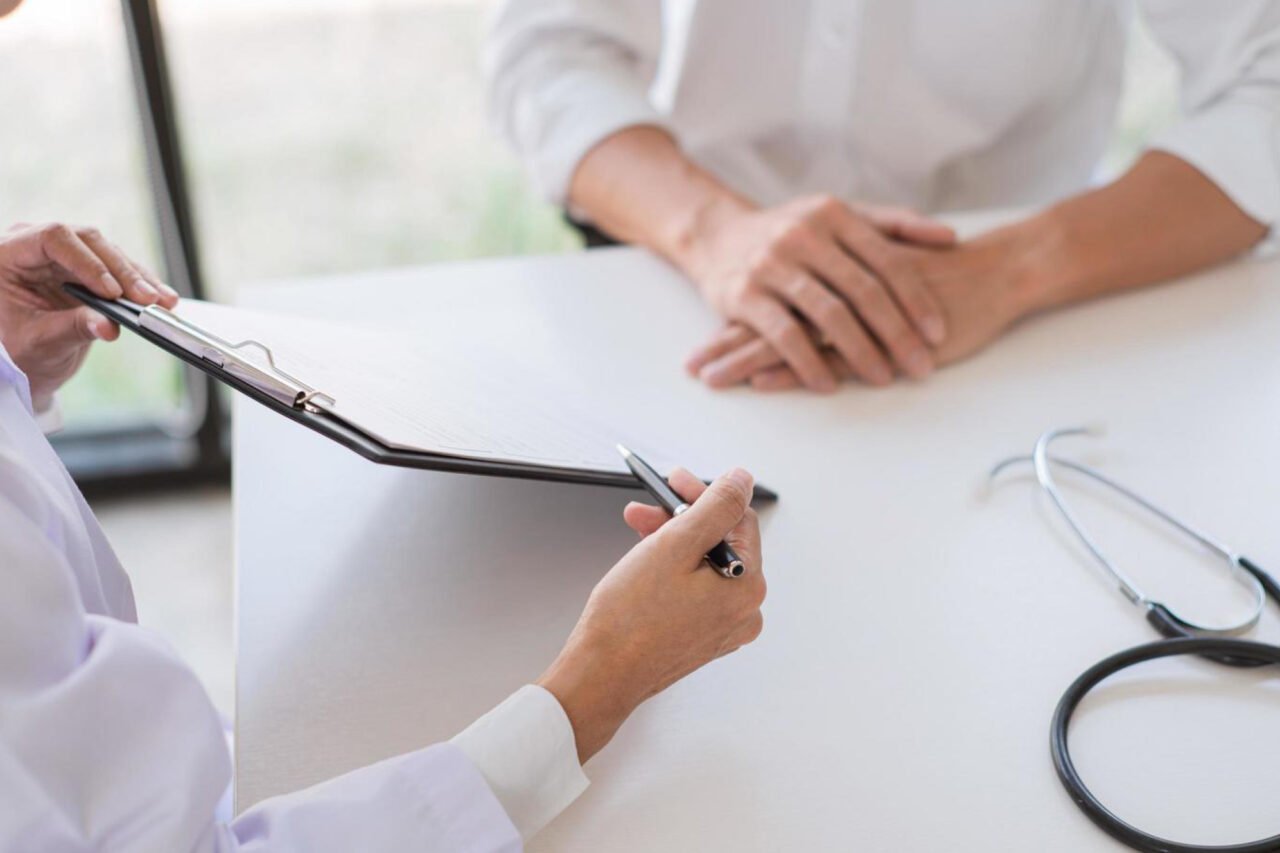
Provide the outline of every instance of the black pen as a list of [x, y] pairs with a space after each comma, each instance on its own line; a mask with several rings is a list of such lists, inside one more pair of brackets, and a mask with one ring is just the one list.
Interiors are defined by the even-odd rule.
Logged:
[[[687, 510], [689, 506], [652, 467], [641, 458], [620, 444], [616, 446], [631, 471], [650, 494], [668, 512], [674, 517]], [[706, 560], [718, 573], [727, 578], [738, 578], [745, 573], [745, 564], [725, 542], [721, 540], [706, 555]]]

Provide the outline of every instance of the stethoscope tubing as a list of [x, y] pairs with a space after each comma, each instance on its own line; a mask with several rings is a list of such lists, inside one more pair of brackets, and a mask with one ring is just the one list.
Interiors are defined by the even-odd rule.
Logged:
[[[991, 471], [991, 478], [1017, 462], [1032, 462], [1038, 483], [1082, 544], [1130, 602], [1144, 610], [1147, 621], [1164, 639], [1116, 653], [1090, 667], [1071, 684], [1058, 702], [1051, 725], [1050, 750], [1056, 773], [1071, 798], [1093, 823], [1114, 838], [1136, 850], [1160, 853], [1256, 853], [1280, 850], [1280, 835], [1249, 843], [1217, 846], [1184, 844], [1157, 837], [1132, 826], [1106, 808], [1087, 788], [1072, 762], [1067, 738], [1071, 718], [1083, 698], [1101, 681], [1136, 664], [1167, 657], [1195, 655], [1219, 665], [1242, 669], [1280, 664], [1280, 647], [1234, 636], [1253, 628], [1261, 617], [1268, 598], [1280, 604], [1280, 583], [1259, 565], [1092, 467], [1049, 456], [1049, 446], [1057, 437], [1092, 434], [1092, 429], [1071, 428], [1051, 430], [1040, 436], [1031, 455], [1004, 460]], [[1244, 619], [1227, 626], [1205, 626], [1189, 621], [1165, 604], [1147, 597], [1110, 559], [1073, 512], [1052, 473], [1052, 465], [1065, 466], [1108, 487], [1224, 559], [1238, 578], [1252, 589], [1255, 598], [1252, 612]]]
[[1136, 850], [1157, 853], [1262, 853], [1266, 851], [1280, 851], [1280, 835], [1248, 843], [1212, 846], [1178, 843], [1149, 834], [1129, 824], [1108, 809], [1095, 797], [1082, 780], [1071, 758], [1068, 742], [1068, 732], [1072, 716], [1083, 698], [1104, 679], [1137, 664], [1172, 656], [1197, 655], [1217, 661], [1227, 660], [1236, 661], [1235, 666], [1255, 666], [1280, 663], [1280, 646], [1235, 638], [1188, 637], [1155, 641], [1116, 653], [1090, 667], [1073, 682], [1059, 700], [1051, 723], [1050, 742], [1051, 755], [1058, 777], [1072, 799], [1094, 824], [1114, 838]]

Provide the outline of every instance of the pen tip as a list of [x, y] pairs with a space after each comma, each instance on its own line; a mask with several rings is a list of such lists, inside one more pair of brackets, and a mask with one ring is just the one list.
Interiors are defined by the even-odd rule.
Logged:
[[633, 455], [629, 449], [620, 443], [615, 445], [616, 449], [624, 459], [632, 456]]

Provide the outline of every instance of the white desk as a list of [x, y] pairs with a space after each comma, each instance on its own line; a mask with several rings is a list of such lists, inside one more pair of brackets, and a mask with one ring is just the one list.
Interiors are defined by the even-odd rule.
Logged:
[[[1061, 791], [1048, 758], [1048, 721], [1062, 689], [1086, 667], [1107, 654], [1153, 638], [1146, 623], [1071, 546], [1024, 475], [983, 496], [984, 471], [1050, 426], [1105, 421], [1107, 440], [1064, 445], [1279, 570], [1280, 294], [1277, 265], [1255, 263], [1028, 323], [984, 354], [920, 384], [873, 391], [851, 386], [832, 397], [709, 392], [683, 375], [679, 361], [715, 324], [689, 287], [654, 259], [626, 249], [586, 255], [479, 263], [314, 280], [247, 291], [251, 305], [447, 337], [463, 358], [473, 335], [505, 342], [522, 362], [567, 375], [636, 434], [682, 419], [692, 442], [715, 444], [780, 492], [783, 501], [763, 514], [769, 594], [763, 638], [646, 704], [587, 768], [593, 787], [531, 845], [537, 851], [1116, 850]], [[449, 736], [539, 672], [556, 652], [594, 582], [634, 540], [619, 518], [629, 492], [380, 468], [250, 403], [236, 401], [235, 481], [238, 569], [238, 807]], [[1208, 665], [1173, 662], [1099, 690], [1078, 716], [1073, 745], [1084, 777], [1126, 818], [1181, 839], [1224, 844], [1280, 831], [1280, 741], [1274, 737], [1280, 694], [1274, 675], [1237, 674], [1211, 692]], [[1196, 615], [1230, 612], [1240, 597], [1162, 537], [1104, 514], [1099, 529], [1140, 582]], [[1273, 611], [1259, 636], [1280, 638]]]

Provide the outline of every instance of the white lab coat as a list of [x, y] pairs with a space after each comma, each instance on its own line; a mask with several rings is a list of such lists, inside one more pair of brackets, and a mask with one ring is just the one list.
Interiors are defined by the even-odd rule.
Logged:
[[555, 699], [539, 688], [527, 686], [454, 739], [361, 769], [306, 790], [261, 802], [231, 822], [218, 822], [214, 813], [231, 780], [232, 767], [221, 720], [196, 677], [159, 636], [136, 624], [132, 587], [78, 490], [33, 419], [27, 382], [0, 346], [0, 852], [175, 851], [513, 851], [586, 788], [568, 721]]
[[1150, 144], [1180, 156], [1209, 176], [1246, 212], [1267, 225], [1280, 217], [1280, 2], [1274, 0], [624, 0], [502, 0], [493, 18], [485, 54], [491, 114], [549, 199], [564, 204], [573, 170], [591, 147], [623, 127], [649, 123], [670, 129], [689, 157], [761, 205], [777, 204], [806, 193], [830, 193], [852, 200], [909, 205], [926, 212], [1031, 205], [1054, 200], [1087, 187], [1111, 133], [1122, 88], [1127, 28], [1135, 7], [1180, 65], [1183, 117]]

